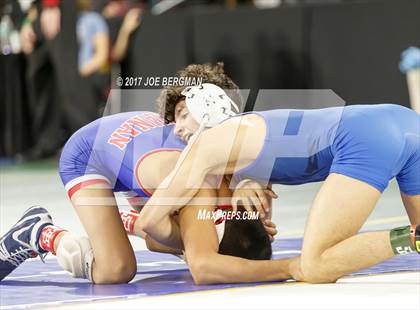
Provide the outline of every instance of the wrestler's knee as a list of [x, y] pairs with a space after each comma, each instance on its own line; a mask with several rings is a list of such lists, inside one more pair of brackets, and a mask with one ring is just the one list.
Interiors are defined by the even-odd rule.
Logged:
[[137, 270], [137, 264], [136, 259], [134, 253], [130, 252], [126, 253], [117, 253], [108, 253], [100, 257], [95, 257], [94, 270], [93, 275], [94, 275], [93, 279], [96, 284], [112, 284], [127, 283], [133, 279], [136, 274]]
[[137, 269], [136, 261], [134, 253], [112, 253], [98, 254], [94, 255], [93, 249], [88, 238], [83, 236], [78, 236], [71, 233], [66, 233], [61, 239], [57, 251], [57, 260], [61, 267], [68, 272], [74, 277], [87, 279], [97, 284], [106, 284], [127, 283], [135, 276]]
[[116, 284], [127, 283], [133, 279], [137, 271], [137, 267], [136, 262], [131, 259], [126, 259], [123, 257], [114, 258], [110, 261], [101, 261], [101, 264], [94, 263], [93, 278], [94, 284]]
[[337, 281], [338, 277], [334, 272], [334, 270], [323, 261], [321, 256], [307, 255], [302, 255], [301, 260], [300, 270], [301, 270], [302, 281], [310, 283], [333, 283]]

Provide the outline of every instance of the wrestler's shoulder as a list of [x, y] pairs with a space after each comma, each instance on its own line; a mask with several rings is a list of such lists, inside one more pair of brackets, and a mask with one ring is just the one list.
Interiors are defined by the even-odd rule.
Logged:
[[214, 127], [216, 134], [220, 132], [228, 133], [229, 132], [237, 132], [238, 130], [247, 132], [251, 130], [252, 131], [257, 131], [264, 130], [265, 126], [265, 121], [264, 117], [258, 114], [254, 113], [246, 113], [248, 114], [237, 115], [239, 116], [232, 117], [222, 123], [218, 126]]

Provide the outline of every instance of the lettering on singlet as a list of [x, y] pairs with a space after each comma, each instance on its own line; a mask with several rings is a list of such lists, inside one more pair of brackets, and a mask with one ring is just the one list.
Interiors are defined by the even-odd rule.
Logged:
[[107, 142], [121, 150], [124, 150], [129, 142], [135, 137], [152, 129], [155, 128], [164, 126], [164, 122], [161, 117], [157, 114], [152, 112], [147, 112], [142, 114], [134, 116], [127, 120], [118, 127], [111, 135]]

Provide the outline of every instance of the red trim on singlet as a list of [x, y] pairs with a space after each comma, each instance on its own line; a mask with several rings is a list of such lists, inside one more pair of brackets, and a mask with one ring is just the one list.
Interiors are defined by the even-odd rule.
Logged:
[[[232, 207], [231, 205], [219, 205], [215, 207], [215, 211], [218, 212], [216, 211], [221, 210], [223, 211], [229, 209], [233, 208]], [[214, 224], [217, 225], [221, 224], [221, 223], [226, 220], [224, 219], [226, 218], [222, 217], [220, 218], [216, 220], [215, 220]]]
[[68, 190], [68, 195], [70, 199], [71, 199], [75, 192], [76, 192], [80, 189], [90, 185], [97, 184], [109, 184], [108, 182], [102, 179], [91, 179], [93, 180], [89, 180], [83, 181], [75, 185]]
[[172, 152], [174, 151], [182, 153], [181, 152], [183, 151], [181, 149], [169, 148], [161, 148], [146, 153], [137, 161], [135, 169], [135, 177], [138, 184], [141, 190], [146, 194], [150, 196], [152, 196], [152, 193], [151, 193], [144, 188], [140, 180], [137, 172], [139, 167], [139, 166], [144, 159], [148, 156], [159, 152], [163, 152], [167, 151]]

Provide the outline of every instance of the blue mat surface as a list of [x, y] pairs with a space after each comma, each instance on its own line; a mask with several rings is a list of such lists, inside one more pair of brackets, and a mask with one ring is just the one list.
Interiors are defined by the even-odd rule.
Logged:
[[[61, 269], [55, 260], [47, 260], [45, 265], [39, 260], [33, 260], [26, 262], [0, 283], [0, 304], [2, 309], [29, 308], [58, 304], [86, 301], [109, 299], [120, 297], [134, 297], [164, 295], [178, 293], [219, 289], [225, 288], [262, 285], [267, 283], [228, 284], [199, 286], [194, 285], [187, 267], [183, 261], [171, 255], [162, 254], [145, 251], [138, 251], [136, 255], [138, 263], [138, 271], [136, 276], [129, 284], [119, 285], [94, 285], [85, 280], [74, 279]], [[368, 269], [362, 270], [351, 275], [365, 275], [406, 271], [420, 271], [420, 256], [416, 254], [411, 254], [397, 257]], [[283, 258], [298, 255], [301, 247], [301, 239], [292, 239], [276, 240], [273, 244], [274, 258]]]

